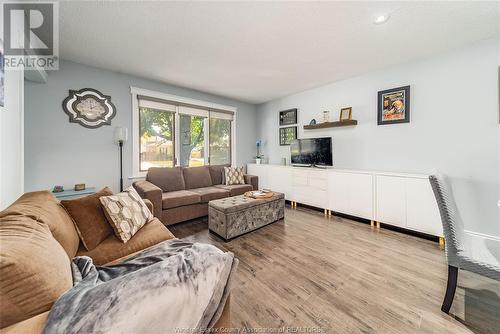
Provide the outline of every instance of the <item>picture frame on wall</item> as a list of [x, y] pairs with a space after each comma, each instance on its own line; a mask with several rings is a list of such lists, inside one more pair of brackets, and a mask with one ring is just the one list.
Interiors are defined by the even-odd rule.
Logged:
[[410, 85], [391, 89], [378, 92], [378, 114], [377, 121], [378, 125], [394, 124], [401, 123], [410, 123]]
[[297, 108], [293, 108], [293, 109], [284, 110], [279, 112], [279, 124], [280, 126], [287, 125], [297, 124]]
[[279, 128], [279, 138], [280, 146], [285, 146], [290, 145], [293, 140], [297, 139], [297, 126], [293, 126], [289, 127], [285, 127]]

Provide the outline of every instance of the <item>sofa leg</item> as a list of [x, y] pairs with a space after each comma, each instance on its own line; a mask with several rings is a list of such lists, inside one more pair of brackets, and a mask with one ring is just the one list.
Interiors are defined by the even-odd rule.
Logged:
[[444, 313], [448, 314], [450, 309], [451, 308], [455, 293], [457, 284], [458, 272], [458, 268], [450, 265], [448, 267], [448, 279], [446, 292], [441, 309]]

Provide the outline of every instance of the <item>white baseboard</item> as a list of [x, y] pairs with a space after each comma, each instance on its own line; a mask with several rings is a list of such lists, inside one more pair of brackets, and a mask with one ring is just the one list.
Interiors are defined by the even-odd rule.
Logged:
[[484, 238], [493, 240], [498, 241], [500, 242], [500, 237], [486, 234], [481, 233], [468, 230], [464, 230], [465, 233], [468, 234], [473, 235], [471, 236], [476, 236]]

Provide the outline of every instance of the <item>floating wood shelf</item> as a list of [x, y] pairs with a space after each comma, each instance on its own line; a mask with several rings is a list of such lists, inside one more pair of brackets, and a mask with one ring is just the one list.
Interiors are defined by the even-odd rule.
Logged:
[[308, 130], [326, 128], [335, 127], [352, 126], [357, 125], [358, 121], [356, 120], [347, 120], [345, 121], [325, 122], [312, 125], [304, 125], [303, 128]]

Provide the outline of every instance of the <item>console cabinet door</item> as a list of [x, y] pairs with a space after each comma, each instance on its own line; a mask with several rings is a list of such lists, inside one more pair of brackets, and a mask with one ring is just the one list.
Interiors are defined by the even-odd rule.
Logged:
[[406, 195], [407, 219], [406, 223], [408, 229], [414, 230], [425, 233], [437, 236], [443, 236], [442, 225], [436, 200], [435, 199], [428, 179], [424, 178], [408, 178], [406, 181]]
[[285, 199], [289, 200], [293, 200], [292, 197], [292, 173], [290, 168], [288, 168], [277, 166], [269, 166], [268, 179], [269, 189], [274, 191], [281, 192], [285, 194]]
[[328, 208], [333, 211], [348, 214], [350, 208], [349, 206], [350, 188], [348, 184], [349, 183], [347, 173], [334, 172], [330, 172], [328, 179]]
[[259, 177], [258, 178], [259, 189], [268, 188], [268, 166], [264, 165], [254, 164], [248, 164], [247, 167], [247, 173], [251, 175], [255, 175]]
[[328, 182], [328, 199], [329, 203], [328, 208], [334, 211], [347, 214], [366, 219], [373, 219], [373, 177], [371, 174], [367, 174], [343, 172], [337, 172], [333, 171], [329, 173]]
[[373, 176], [370, 174], [353, 173], [349, 173], [348, 180], [350, 194], [349, 199], [349, 210], [351, 215], [363, 218], [372, 220], [374, 218], [373, 209]]
[[380, 175], [376, 175], [376, 220], [383, 223], [406, 228], [406, 193], [405, 189], [406, 179], [402, 177]]

